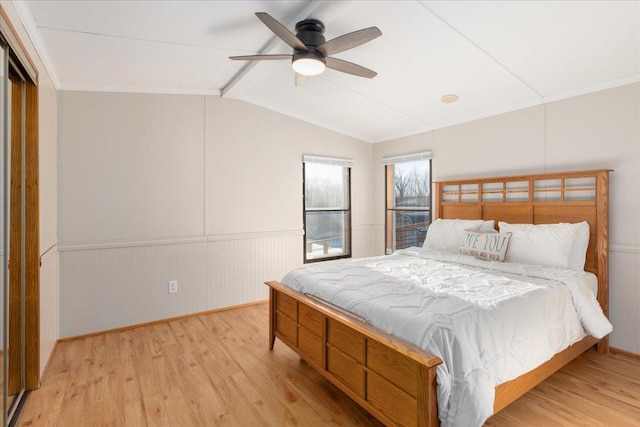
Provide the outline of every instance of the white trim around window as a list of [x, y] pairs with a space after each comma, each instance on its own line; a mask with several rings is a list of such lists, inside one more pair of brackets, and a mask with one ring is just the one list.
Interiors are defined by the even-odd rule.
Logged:
[[309, 163], [324, 164], [351, 168], [353, 161], [349, 159], [327, 157], [308, 155], [303, 155], [303, 163]]
[[432, 159], [432, 151], [423, 152], [398, 156], [388, 157], [382, 159], [382, 164], [385, 165], [400, 163], [418, 160], [427, 159]]

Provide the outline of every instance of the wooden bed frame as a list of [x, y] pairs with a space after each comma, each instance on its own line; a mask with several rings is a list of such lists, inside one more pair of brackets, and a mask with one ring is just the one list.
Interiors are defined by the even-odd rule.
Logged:
[[[442, 361], [431, 353], [385, 333], [330, 306], [275, 282], [265, 282], [270, 288], [270, 312], [269, 329], [271, 350], [277, 337], [301, 356], [305, 361], [386, 425], [437, 426], [436, 368]], [[598, 276], [598, 301], [608, 317], [608, 178], [609, 170], [583, 171], [435, 182], [434, 218], [482, 219], [517, 223], [537, 224], [587, 221], [591, 227], [585, 269]], [[496, 387], [494, 414], [534, 387], [577, 356], [596, 344], [599, 352], [608, 353], [608, 337], [600, 340], [587, 336], [532, 371]]]

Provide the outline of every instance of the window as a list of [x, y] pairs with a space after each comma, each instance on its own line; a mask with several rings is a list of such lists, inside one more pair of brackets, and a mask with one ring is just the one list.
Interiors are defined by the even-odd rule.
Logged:
[[310, 262], [347, 257], [351, 257], [351, 214], [350, 191], [350, 171], [351, 161], [347, 160], [310, 156], [303, 156], [303, 173], [304, 181], [303, 186], [304, 234], [304, 262]]
[[391, 254], [394, 250], [415, 246], [422, 247], [428, 227], [431, 222], [431, 151], [418, 154], [384, 159], [386, 179], [386, 214], [385, 239], [386, 245], [385, 254]]

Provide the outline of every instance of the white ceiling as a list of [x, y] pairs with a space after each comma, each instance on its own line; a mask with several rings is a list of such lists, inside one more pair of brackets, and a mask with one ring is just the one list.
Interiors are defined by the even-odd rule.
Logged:
[[[416, 1], [14, 1], [22, 19], [58, 89], [112, 91], [214, 94], [255, 104], [370, 142], [387, 140], [605, 88], [640, 81], [640, 1], [478, 1], [474, 2]], [[228, 60], [228, 56], [262, 53], [291, 53], [291, 49], [272, 34], [253, 13], [267, 12], [294, 32], [295, 22], [310, 16], [325, 22], [327, 40], [365, 27], [378, 26], [384, 35], [366, 44], [335, 56], [377, 71], [379, 75], [371, 80], [328, 70], [302, 87], [294, 87], [294, 74], [288, 61], [258, 61], [243, 69], [245, 62]], [[458, 103], [444, 105], [439, 98], [446, 93], [459, 95]]]

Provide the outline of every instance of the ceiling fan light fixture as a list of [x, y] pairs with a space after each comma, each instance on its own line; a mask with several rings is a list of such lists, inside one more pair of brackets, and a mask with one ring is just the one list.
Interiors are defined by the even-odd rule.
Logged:
[[295, 72], [307, 76], [315, 76], [321, 74], [326, 69], [325, 63], [318, 59], [306, 57], [295, 59], [292, 63], [292, 67]]

